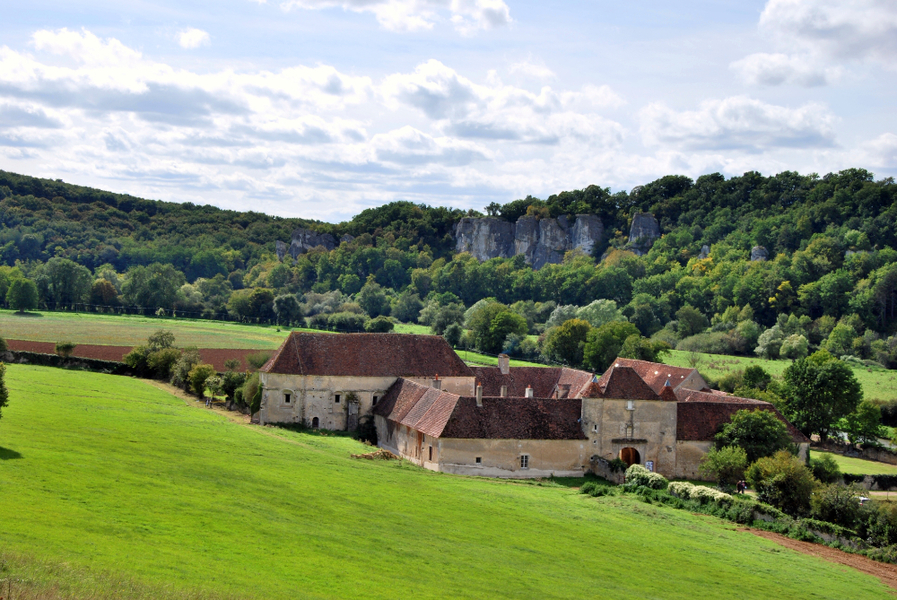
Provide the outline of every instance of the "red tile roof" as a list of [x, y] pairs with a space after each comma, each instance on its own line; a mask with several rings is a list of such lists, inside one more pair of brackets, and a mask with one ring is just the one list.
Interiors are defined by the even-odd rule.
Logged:
[[301, 375], [426, 377], [473, 376], [473, 372], [457, 355], [442, 337], [386, 333], [356, 334], [333, 334], [293, 332], [272, 358], [261, 370], [265, 372]]
[[556, 397], [556, 390], [558, 386], [569, 386], [567, 397], [581, 397], [581, 393], [584, 388], [591, 380], [593, 375], [587, 372], [568, 368], [522, 367], [510, 367], [508, 375], [503, 375], [497, 367], [474, 367], [473, 370], [477, 380], [483, 387], [484, 396], [499, 396], [503, 385], [507, 386], [507, 397], [525, 397], [526, 386], [532, 386], [534, 397], [547, 398]]
[[590, 384], [584, 393], [584, 397], [621, 399], [660, 400], [659, 394], [648, 386], [633, 368], [626, 366], [612, 366], [598, 381]]
[[677, 441], [712, 441], [719, 430], [738, 410], [765, 410], [773, 412], [787, 427], [794, 443], [806, 443], [810, 440], [782, 416], [774, 406], [767, 402], [733, 396], [722, 396], [713, 393], [687, 390], [680, 390], [678, 394], [679, 398], [677, 405]]
[[375, 408], [373, 414], [385, 417], [390, 428], [400, 424], [434, 437], [447, 438], [504, 439], [587, 439], [580, 428], [581, 399], [498, 398], [486, 397], [482, 399], [482, 407], [477, 407], [475, 398], [463, 397], [431, 388], [400, 378], [387, 392]]
[[[642, 380], [650, 386], [657, 394], [661, 393], [668, 380], [675, 390], [686, 378], [695, 373], [695, 369], [676, 367], [659, 363], [618, 357], [614, 362], [611, 369], [616, 366], [629, 367], [636, 371]], [[610, 368], [605, 374], [610, 373]]]

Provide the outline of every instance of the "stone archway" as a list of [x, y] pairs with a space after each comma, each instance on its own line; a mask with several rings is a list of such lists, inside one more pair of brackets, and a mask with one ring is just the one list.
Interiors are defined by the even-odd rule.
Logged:
[[626, 447], [620, 450], [619, 458], [629, 466], [641, 463], [640, 454], [637, 449], [630, 447]]
[[311, 426], [313, 429], [317, 429], [319, 426], [319, 419], [318, 417], [314, 417], [312, 420]]

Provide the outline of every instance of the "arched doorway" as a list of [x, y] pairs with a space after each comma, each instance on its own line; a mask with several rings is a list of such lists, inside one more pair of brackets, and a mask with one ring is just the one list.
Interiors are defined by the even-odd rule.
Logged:
[[630, 447], [625, 447], [620, 452], [619, 458], [629, 466], [636, 464], [640, 464], [640, 455], [638, 451], [634, 448]]
[[317, 429], [319, 426], [319, 419], [318, 417], [314, 417], [312, 420], [312, 421], [311, 425], [313, 429]]

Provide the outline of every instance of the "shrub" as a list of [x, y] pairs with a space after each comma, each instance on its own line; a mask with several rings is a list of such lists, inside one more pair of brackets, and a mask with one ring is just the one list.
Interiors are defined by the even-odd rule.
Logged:
[[811, 459], [809, 465], [814, 477], [824, 484], [834, 483], [840, 480], [842, 476], [838, 465], [834, 458], [829, 454], [824, 454], [821, 458]]
[[747, 477], [750, 483], [757, 491], [759, 500], [792, 515], [806, 514], [809, 510], [811, 494], [818, 483], [809, 470], [795, 457], [785, 450], [781, 450], [772, 456], [759, 459], [748, 468]]
[[253, 368], [257, 370], [263, 366], [269, 360], [271, 356], [269, 352], [260, 351], [246, 355], [245, 359], [247, 363]]
[[8, 345], [6, 341], [3, 337], [0, 337], [0, 352], [4, 352], [8, 351]]
[[195, 365], [200, 363], [200, 358], [198, 350], [194, 347], [183, 350], [180, 357], [171, 369], [171, 383], [186, 390], [189, 388], [189, 373]]
[[359, 331], [364, 330], [368, 317], [364, 315], [348, 312], [340, 312], [329, 315], [327, 322], [328, 327], [340, 331]]
[[691, 491], [695, 486], [688, 482], [670, 482], [667, 489], [670, 494], [679, 498], [688, 499], [691, 495]]
[[837, 483], [819, 487], [811, 496], [812, 515], [817, 519], [852, 529], [856, 526], [860, 512], [860, 504], [858, 500], [860, 493], [860, 488], [854, 484], [848, 485]]
[[685, 338], [677, 343], [676, 349], [682, 351], [715, 354], [728, 354], [732, 352], [732, 345], [728, 335], [723, 332], [710, 332], [706, 333], [702, 333]]
[[65, 341], [55, 343], [55, 352], [59, 357], [67, 358], [71, 356], [76, 346], [75, 342]]
[[642, 486], [656, 490], [662, 490], [667, 488], [668, 482], [666, 478], [659, 474], [649, 471], [641, 465], [633, 464], [626, 471], [625, 475], [626, 479], [626, 483], [632, 486]]
[[702, 460], [700, 467], [700, 471], [702, 475], [717, 481], [721, 485], [735, 485], [744, 478], [744, 474], [748, 464], [747, 454], [744, 449], [736, 446], [727, 446], [722, 448], [712, 448]]
[[213, 366], [209, 364], [197, 364], [189, 371], [188, 376], [189, 385], [192, 390], [198, 397], [203, 398], [207, 380], [216, 374]]
[[394, 328], [394, 324], [389, 317], [383, 316], [379, 316], [367, 322], [364, 327], [365, 331], [371, 333], [382, 333], [391, 332]]
[[168, 347], [152, 352], [147, 356], [146, 362], [154, 377], [160, 379], [167, 379], [170, 375], [171, 370], [181, 356], [180, 350]]
[[721, 503], [729, 503], [732, 499], [731, 495], [715, 489], [705, 486], [695, 486], [689, 491], [690, 495], [690, 498], [698, 501], [703, 504], [704, 504], [710, 501]]

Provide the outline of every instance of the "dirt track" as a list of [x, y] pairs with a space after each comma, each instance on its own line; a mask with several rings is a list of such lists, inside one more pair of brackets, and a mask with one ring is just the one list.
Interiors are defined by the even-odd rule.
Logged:
[[[261, 352], [257, 349], [201, 349], [199, 351], [203, 361], [213, 365], [217, 371], [225, 371], [224, 363], [230, 359], [236, 359], [241, 361], [241, 370], [249, 367], [244, 358], [248, 355]], [[111, 346], [79, 344], [74, 349], [73, 356], [78, 357], [121, 362], [123, 356], [132, 350], [131, 346]], [[35, 352], [49, 354], [55, 354], [55, 344], [51, 342], [42, 342], [15, 340], [7, 340], [8, 346], [10, 350]], [[269, 355], [274, 354], [274, 350], [266, 351]]]
[[850, 567], [878, 578], [886, 585], [897, 591], [897, 566], [878, 562], [861, 555], [852, 554], [823, 545], [795, 540], [779, 534], [755, 529], [742, 529], [750, 533], [770, 540], [790, 549]]

